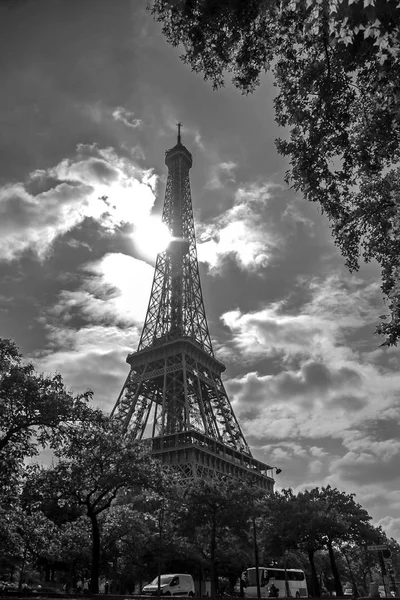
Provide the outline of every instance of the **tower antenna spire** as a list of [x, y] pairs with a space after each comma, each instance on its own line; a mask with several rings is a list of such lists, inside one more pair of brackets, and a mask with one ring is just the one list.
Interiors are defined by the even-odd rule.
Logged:
[[177, 123], [178, 130], [177, 143], [180, 144], [181, 142], [181, 131], [182, 123], [178, 122], [180, 123]]

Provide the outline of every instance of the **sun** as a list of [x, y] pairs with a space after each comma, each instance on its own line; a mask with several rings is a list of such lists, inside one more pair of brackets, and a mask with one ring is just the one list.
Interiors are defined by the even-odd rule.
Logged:
[[162, 222], [159, 218], [153, 217], [149, 217], [149, 218], [140, 222], [135, 228], [133, 235], [134, 240], [139, 250], [149, 259], [155, 259], [158, 253], [163, 252], [168, 246], [172, 239], [171, 234], [166, 224]]

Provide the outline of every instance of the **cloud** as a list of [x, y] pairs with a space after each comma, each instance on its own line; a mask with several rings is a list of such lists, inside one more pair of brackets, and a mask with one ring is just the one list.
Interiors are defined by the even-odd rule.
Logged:
[[[160, 136], [166, 140], [169, 148], [172, 140], [176, 143], [178, 131], [178, 123], [181, 123], [181, 141], [189, 150], [193, 144], [203, 153], [208, 154], [209, 149], [206, 150], [201, 133], [198, 127], [194, 124], [196, 119], [185, 120], [182, 124], [182, 113], [176, 103], [171, 101], [165, 97], [161, 99], [159, 96], [151, 98], [151, 103], [146, 105], [147, 111], [146, 120], [153, 122]], [[155, 114], [157, 117], [155, 121]]]
[[300, 298], [306, 294], [307, 299], [295, 300], [296, 289], [292, 293], [290, 303], [285, 299], [272, 303], [253, 312], [243, 313], [238, 309], [224, 313], [221, 318], [232, 334], [232, 345], [237, 348], [238, 352], [247, 359], [279, 354], [290, 356], [316, 357], [326, 359], [348, 360], [354, 353], [349, 346], [343, 343], [346, 335], [371, 322], [376, 316], [375, 304], [379, 293], [379, 286], [374, 283], [362, 286], [357, 278], [344, 277], [338, 272], [326, 278], [315, 278], [298, 282], [297, 292]]
[[[198, 128], [192, 125], [188, 125], [187, 123], [181, 123], [181, 129], [182, 143], [189, 147], [193, 143], [203, 152], [205, 151], [205, 147], [202, 138], [201, 134]], [[162, 122], [166, 124], [166, 130], [162, 133], [170, 138], [171, 134], [177, 135], [177, 125], [180, 120], [177, 116], [175, 107], [165, 103], [162, 107], [163, 117]]]
[[393, 482], [397, 479], [400, 484], [400, 478], [398, 474], [398, 466], [400, 458], [400, 441], [392, 439], [381, 441], [367, 437], [365, 439], [366, 444], [365, 449], [361, 449], [349, 452], [331, 463], [330, 467], [331, 471], [337, 473], [341, 479], [361, 484], [369, 479], [374, 482]]
[[369, 418], [377, 413], [365, 389], [354, 391], [355, 397], [359, 398], [359, 406], [357, 410], [350, 410], [336, 402], [336, 398], [341, 396], [340, 387], [347, 387], [345, 381], [339, 386], [340, 370], [330, 369], [332, 383], [328, 386], [320, 386], [318, 382], [304, 378], [304, 371], [301, 367], [298, 372], [286, 371], [274, 376], [264, 375], [254, 372], [228, 380], [226, 386], [238, 417], [245, 431], [261, 444], [268, 440], [278, 440], [302, 438], [311, 439], [327, 436], [341, 437], [342, 432], [353, 424]]
[[65, 159], [52, 168], [34, 171], [25, 183], [20, 182], [6, 185], [0, 188], [0, 258], [5, 261], [10, 261], [21, 256], [26, 250], [32, 250], [42, 260], [56, 239], [77, 227], [87, 218], [93, 218], [106, 231], [114, 230], [123, 223], [139, 223], [148, 217], [154, 203], [154, 190], [156, 179], [151, 171], [140, 168], [129, 160], [120, 156], [111, 148], [99, 148], [95, 145], [79, 145], [74, 159]]
[[143, 123], [141, 119], [135, 118], [134, 113], [122, 107], [117, 107], [112, 113], [112, 117], [117, 121], [121, 121], [124, 125], [130, 128], [135, 129], [142, 126]]
[[259, 357], [281, 353], [288, 355], [298, 354], [310, 356], [317, 353], [318, 349], [322, 347], [329, 335], [327, 328], [332, 330], [334, 326], [315, 316], [300, 312], [296, 315], [285, 314], [281, 311], [282, 303], [277, 303], [250, 313], [244, 313], [239, 309], [224, 313], [221, 318], [225, 326], [229, 328], [232, 335], [231, 343], [237, 350], [238, 355], [242, 354], [247, 361]]
[[235, 162], [231, 161], [226, 162], [221, 162], [214, 164], [210, 167], [210, 175], [205, 187], [211, 190], [216, 190], [223, 189], [226, 185], [235, 181], [234, 171], [237, 166]]
[[288, 203], [282, 216], [282, 219], [290, 222], [294, 222], [302, 225], [307, 228], [307, 234], [310, 236], [314, 236], [316, 226], [315, 221], [308, 218], [305, 215], [299, 208], [299, 198], [296, 203], [292, 202]]
[[[245, 435], [260, 459], [284, 469], [279, 481], [292, 487], [333, 484], [339, 488], [364, 494], [367, 488], [371, 507], [379, 506], [376, 499], [380, 485], [398, 480], [400, 446], [393, 420], [400, 421], [400, 376], [376, 364], [374, 355], [347, 343], [348, 335], [353, 339], [375, 318], [379, 291], [375, 283], [362, 286], [360, 280], [335, 273], [324, 279], [301, 280], [290, 299], [268, 304], [248, 313], [238, 309], [221, 315], [224, 325], [229, 329], [230, 371], [237, 373], [225, 381], [225, 386]], [[398, 510], [392, 502], [387, 509]]]
[[207, 263], [211, 272], [218, 273], [223, 267], [224, 261], [229, 257], [233, 258], [241, 269], [245, 270], [256, 271], [268, 265], [275, 250], [281, 243], [281, 238], [265, 218], [268, 204], [272, 197], [272, 190], [276, 187], [272, 184], [252, 184], [239, 188], [236, 192], [233, 206], [210, 223], [199, 227], [198, 255], [200, 262]]
[[80, 285], [76, 290], [61, 290], [57, 303], [44, 312], [42, 319], [46, 329], [48, 344], [46, 350], [33, 355], [32, 359], [37, 367], [47, 372], [61, 371], [65, 382], [78, 393], [88, 388], [95, 392], [95, 403], [107, 410], [112, 408], [128, 372], [125, 360], [127, 353], [132, 351], [137, 345], [145, 316], [152, 282], [153, 270], [148, 264], [135, 258], [118, 253], [105, 255], [102, 259], [82, 265], [80, 269], [81, 274]]
[[127, 354], [131, 352], [137, 344], [139, 336], [139, 330], [133, 327], [125, 330], [115, 326], [89, 325], [78, 329], [47, 325], [49, 345], [47, 351], [37, 352], [28, 357], [35, 365], [37, 371], [48, 373], [61, 373], [67, 386], [73, 393], [78, 394], [90, 389], [94, 392], [94, 404], [107, 411], [111, 410], [117, 399], [118, 395], [129, 372], [129, 368], [125, 361]]
[[30, 195], [21, 183], [4, 186], [0, 191], [0, 259], [8, 261], [12, 260], [20, 255], [26, 250], [31, 248], [42, 258], [56, 238], [77, 226], [90, 211], [88, 205], [88, 197], [92, 191], [90, 187], [83, 184], [79, 186], [62, 183], [56, 185], [52, 190], [35, 195]]
[[144, 319], [150, 293], [153, 274], [153, 268], [145, 262], [120, 253], [112, 253], [104, 256], [100, 260], [84, 264], [80, 268], [82, 276], [79, 288], [75, 290], [61, 290], [57, 304], [52, 307], [50, 313], [58, 319], [67, 324], [78, 315], [93, 324], [115, 325], [125, 327], [141, 323]]
[[393, 538], [399, 540], [400, 538], [400, 517], [396, 518], [390, 516], [386, 516], [380, 520], [375, 524], [379, 527], [380, 525], [389, 538]]

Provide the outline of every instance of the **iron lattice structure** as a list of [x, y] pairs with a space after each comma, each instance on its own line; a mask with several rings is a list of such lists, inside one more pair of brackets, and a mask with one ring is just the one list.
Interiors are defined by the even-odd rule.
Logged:
[[112, 412], [113, 416], [122, 420], [125, 429], [131, 429], [137, 439], [151, 438], [153, 454], [179, 470], [184, 480], [204, 477], [232, 475], [243, 478], [251, 473], [258, 477], [265, 489], [272, 489], [271, 467], [254, 459], [231, 406], [221, 378], [226, 366], [215, 357], [208, 328], [201, 288], [197, 256], [189, 173], [192, 163], [192, 155], [182, 144], [178, 129], [178, 143], [166, 153], [165, 162], [168, 168], [168, 175], [162, 219], [169, 229], [172, 239], [167, 249], [158, 254], [149, 304], [137, 352], [128, 355], [127, 360], [130, 366], [130, 372]]

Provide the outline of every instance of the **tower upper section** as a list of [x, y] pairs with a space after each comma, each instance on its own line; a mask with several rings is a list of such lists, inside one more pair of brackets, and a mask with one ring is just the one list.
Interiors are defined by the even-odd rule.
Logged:
[[182, 163], [182, 167], [186, 168], [189, 170], [192, 166], [192, 155], [183, 144], [179, 141], [174, 147], [170, 149], [165, 152], [165, 163], [169, 169], [174, 168], [176, 164], [176, 161], [180, 161]]
[[189, 173], [192, 163], [192, 155], [181, 142], [180, 127], [178, 125], [178, 140], [174, 147], [166, 151], [165, 162], [168, 168], [168, 174], [163, 211], [162, 220], [167, 226], [171, 235], [171, 241], [166, 250], [157, 255], [155, 271], [150, 300], [145, 322], [138, 348], [139, 351], [154, 346], [182, 338], [190, 340], [210, 355], [214, 356], [205, 313], [199, 275]]

